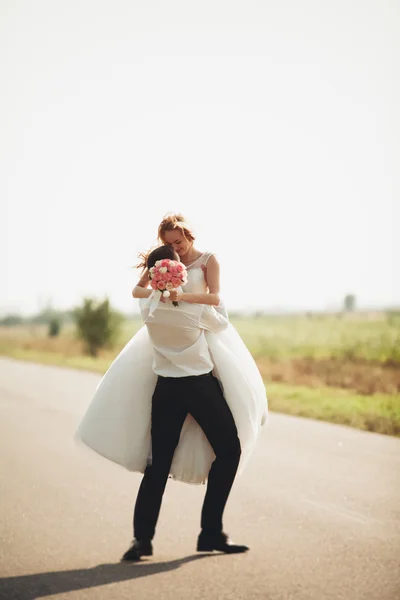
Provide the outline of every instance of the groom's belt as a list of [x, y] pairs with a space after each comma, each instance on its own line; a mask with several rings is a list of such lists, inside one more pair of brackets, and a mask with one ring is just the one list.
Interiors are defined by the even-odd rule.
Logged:
[[203, 378], [212, 376], [212, 370], [208, 373], [197, 375], [186, 376], [178, 377], [167, 377], [159, 375], [158, 376], [159, 379], [164, 380], [171, 380], [175, 381], [179, 380], [196, 379]]

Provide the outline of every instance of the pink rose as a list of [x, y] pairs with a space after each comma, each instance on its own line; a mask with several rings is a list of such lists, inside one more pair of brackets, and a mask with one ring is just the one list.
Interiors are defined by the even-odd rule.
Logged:
[[154, 275], [153, 279], [157, 282], [161, 280], [162, 279], [162, 275], [158, 272], [157, 271]]
[[171, 282], [174, 287], [174, 288], [178, 288], [181, 284], [181, 280], [179, 278], [175, 277], [174, 276], [171, 280]]
[[161, 262], [161, 266], [164, 267], [168, 267], [170, 262], [170, 260], [168, 259], [163, 259]]
[[170, 282], [172, 278], [172, 276], [171, 272], [166, 272], [168, 273], [165, 273], [163, 278], [166, 282]]
[[182, 263], [177, 263], [176, 269], [177, 267], [177, 272], [183, 272], [184, 270], [184, 265], [183, 267]]
[[170, 266], [169, 268], [169, 272], [173, 275], [175, 275], [179, 272], [178, 271], [176, 266]]
[[158, 281], [157, 286], [159, 290], [164, 290], [166, 289], [166, 285], [164, 281]]
[[153, 279], [150, 284], [152, 288], [152, 289], [157, 290], [158, 288], [157, 282]]

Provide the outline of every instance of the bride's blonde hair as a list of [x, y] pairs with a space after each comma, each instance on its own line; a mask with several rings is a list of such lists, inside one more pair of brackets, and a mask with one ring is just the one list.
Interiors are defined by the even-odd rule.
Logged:
[[158, 228], [158, 239], [161, 243], [165, 244], [165, 232], [174, 230], [178, 229], [182, 234], [189, 242], [193, 242], [195, 238], [193, 231], [189, 224], [186, 221], [182, 214], [178, 213], [173, 213], [165, 215]]

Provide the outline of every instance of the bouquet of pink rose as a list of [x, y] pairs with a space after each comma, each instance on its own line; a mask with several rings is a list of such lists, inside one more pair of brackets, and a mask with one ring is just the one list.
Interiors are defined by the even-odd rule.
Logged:
[[[177, 261], [169, 259], [163, 259], [157, 261], [154, 266], [149, 269], [150, 283], [153, 290], [158, 291], [166, 298], [170, 296], [170, 292], [187, 283], [187, 274], [186, 267], [181, 263]], [[178, 302], [173, 301], [174, 306], [178, 306]]]

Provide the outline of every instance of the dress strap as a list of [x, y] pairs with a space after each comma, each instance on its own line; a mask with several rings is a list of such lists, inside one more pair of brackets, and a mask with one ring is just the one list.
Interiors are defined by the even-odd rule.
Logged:
[[197, 259], [186, 267], [188, 271], [189, 270], [193, 268], [199, 268], [204, 265], [206, 265], [209, 259], [213, 254], [214, 253], [208, 252], [204, 252], [204, 253], [200, 255]]
[[201, 264], [203, 265], [207, 265], [209, 258], [214, 254], [211, 252], [204, 252], [202, 256], [201, 257]]

